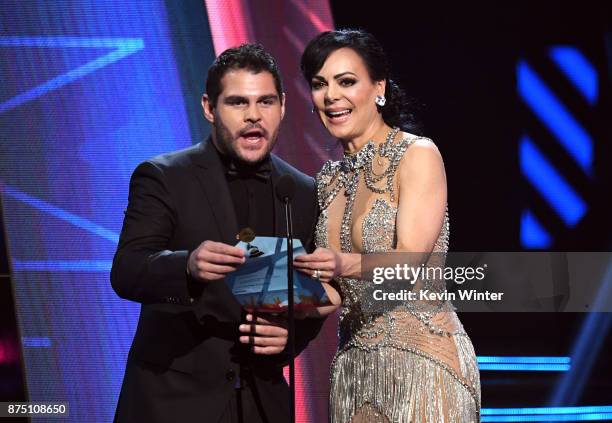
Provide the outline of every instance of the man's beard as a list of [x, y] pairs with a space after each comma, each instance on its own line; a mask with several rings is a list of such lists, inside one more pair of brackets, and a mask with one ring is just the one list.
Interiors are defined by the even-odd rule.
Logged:
[[236, 137], [231, 132], [224, 124], [217, 114], [213, 124], [216, 136], [217, 146], [223, 155], [230, 158], [237, 163], [249, 166], [256, 165], [267, 159], [276, 142], [280, 126], [279, 125], [271, 135], [265, 130], [257, 125], [246, 126], [240, 131], [256, 128], [260, 129], [267, 140], [267, 148], [260, 158], [255, 161], [249, 160], [239, 154], [238, 150], [235, 146], [237, 143]]

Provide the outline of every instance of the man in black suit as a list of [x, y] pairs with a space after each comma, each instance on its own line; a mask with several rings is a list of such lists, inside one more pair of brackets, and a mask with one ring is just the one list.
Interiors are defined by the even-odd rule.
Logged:
[[[209, 69], [206, 92], [202, 99], [204, 114], [212, 125], [211, 138], [190, 148], [156, 157], [139, 165], [131, 177], [128, 207], [111, 273], [111, 284], [119, 296], [142, 304], [138, 326], [129, 355], [115, 419], [120, 422], [288, 422], [288, 388], [281, 369], [287, 361], [287, 334], [285, 318], [281, 316], [253, 316], [244, 312], [223, 281], [224, 276], [241, 265], [245, 260], [243, 251], [235, 246], [240, 228], [250, 227], [259, 236], [284, 236], [286, 226], [283, 206], [273, 193], [275, 185], [281, 174], [290, 173], [296, 181], [293, 211], [294, 234], [311, 250], [317, 210], [313, 180], [271, 154], [284, 112], [284, 96], [280, 76], [274, 59], [259, 46], [248, 44], [223, 52]], [[323, 319], [306, 319], [296, 321], [296, 351], [301, 351], [320, 329]]]

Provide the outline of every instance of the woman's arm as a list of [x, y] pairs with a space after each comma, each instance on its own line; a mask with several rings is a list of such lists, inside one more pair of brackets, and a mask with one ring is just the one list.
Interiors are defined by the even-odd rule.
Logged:
[[427, 140], [418, 140], [407, 149], [399, 168], [399, 192], [397, 222], [396, 221], [397, 241], [396, 252], [431, 253], [441, 230], [445, 215], [447, 200], [447, 190], [446, 177], [442, 158], [435, 144]]

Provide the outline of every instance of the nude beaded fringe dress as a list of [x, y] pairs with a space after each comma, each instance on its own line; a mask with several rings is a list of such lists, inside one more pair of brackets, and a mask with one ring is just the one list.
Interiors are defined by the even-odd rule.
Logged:
[[[422, 422], [468, 423], [480, 421], [480, 389], [479, 372], [473, 347], [450, 302], [440, 302], [434, 309], [413, 307], [408, 304], [381, 312], [370, 313], [364, 292], [370, 282], [340, 277], [339, 283], [342, 297], [342, 308], [339, 325], [339, 347], [331, 366], [330, 419], [332, 423], [361, 423]], [[395, 142], [399, 130], [395, 128], [384, 143], [377, 146], [371, 141], [354, 155], [347, 155], [339, 162], [327, 162], [317, 176], [318, 199], [321, 212], [316, 231], [316, 245], [337, 248], [344, 252], [372, 253], [392, 251], [395, 246], [395, 222], [397, 211], [397, 170], [405, 151], [420, 137], [410, 136]], [[444, 257], [448, 249], [449, 223], [447, 212], [431, 257]]]

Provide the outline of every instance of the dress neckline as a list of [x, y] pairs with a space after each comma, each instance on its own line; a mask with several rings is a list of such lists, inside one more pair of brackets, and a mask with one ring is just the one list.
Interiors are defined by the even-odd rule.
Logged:
[[378, 144], [371, 140], [369, 141], [356, 152], [354, 153], [345, 152], [341, 161], [341, 169], [344, 171], [354, 171], [364, 167], [367, 164], [371, 162], [377, 152], [383, 157], [393, 142], [400, 129], [398, 127], [394, 127], [387, 135], [386, 140]]

